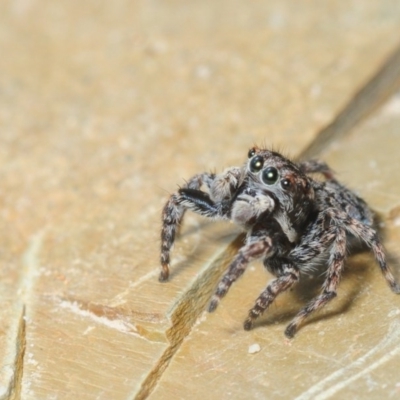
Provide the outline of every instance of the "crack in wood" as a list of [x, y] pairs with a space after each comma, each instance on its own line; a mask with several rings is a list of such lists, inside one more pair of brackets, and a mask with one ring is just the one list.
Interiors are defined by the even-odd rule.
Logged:
[[114, 329], [120, 332], [133, 335], [154, 342], [165, 342], [165, 335], [155, 330], [151, 331], [139, 324], [138, 321], [143, 321], [155, 323], [160, 323], [167, 319], [164, 315], [156, 313], [143, 313], [123, 307], [113, 307], [89, 301], [90, 302], [71, 297], [66, 298], [57, 296], [53, 299], [58, 303], [58, 306], [84, 318], [89, 318], [98, 324], [106, 326], [110, 329]]
[[368, 374], [382, 365], [387, 362], [398, 356], [400, 352], [400, 320], [395, 320], [390, 325], [387, 333], [382, 340], [370, 349], [367, 353], [338, 369], [299, 395], [295, 400], [309, 400], [314, 399], [323, 400], [331, 398], [350, 384], [360, 378]]
[[22, 311], [18, 321], [15, 321], [15, 330], [18, 323], [18, 329], [15, 341], [15, 356], [12, 370], [13, 371], [6, 394], [1, 399], [12, 400], [19, 400], [21, 397], [22, 381], [26, 343], [26, 305], [31, 303], [33, 287], [39, 274], [40, 263], [39, 265], [38, 256], [42, 243], [45, 231], [41, 230], [37, 234], [33, 235], [25, 252], [22, 256], [22, 269], [18, 286], [18, 291], [20, 302], [22, 305]]
[[23, 306], [22, 312], [19, 320], [18, 333], [17, 331], [15, 358], [13, 368], [13, 374], [9, 384], [7, 392], [3, 398], [3, 399], [8, 400], [21, 400], [21, 391], [23, 371], [25, 350], [26, 346], [26, 334], [25, 311], [25, 306]]
[[171, 326], [166, 333], [168, 339], [170, 344], [143, 382], [139, 391], [134, 398], [136, 400], [143, 400], [147, 398], [153, 390], [176, 352], [178, 350], [184, 339], [190, 332], [197, 319], [205, 309], [220, 278], [243, 242], [243, 235], [239, 235], [229, 246], [216, 255], [210, 263], [205, 266], [190, 288], [173, 308], [170, 313]]
[[352, 128], [365, 119], [388, 99], [392, 95], [397, 91], [400, 86], [400, 47], [398, 47], [366, 85], [362, 87], [337, 115], [331, 123], [321, 130], [315, 139], [300, 154], [298, 158], [302, 160], [311, 158], [317, 156], [335, 140], [344, 136], [351, 132]]

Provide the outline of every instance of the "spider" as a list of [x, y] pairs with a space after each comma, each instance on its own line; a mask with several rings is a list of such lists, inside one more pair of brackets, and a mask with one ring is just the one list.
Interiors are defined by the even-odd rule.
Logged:
[[[289, 289], [300, 280], [302, 274], [309, 273], [318, 265], [324, 266], [326, 273], [321, 293], [300, 310], [285, 330], [285, 335], [290, 338], [294, 336], [306, 317], [326, 304], [336, 296], [336, 292], [343, 270], [347, 252], [354, 241], [363, 242], [372, 250], [385, 279], [394, 293], [400, 293], [400, 287], [396, 282], [386, 262], [384, 249], [373, 226], [373, 214], [366, 202], [336, 180], [332, 171], [324, 162], [310, 161], [295, 163], [275, 151], [254, 147], [249, 150], [247, 162], [241, 167], [230, 167], [220, 174], [206, 173], [195, 175], [167, 201], [162, 213], [161, 250], [161, 270], [160, 281], [166, 281], [169, 276], [170, 251], [174, 243], [176, 234], [186, 210], [217, 220], [230, 220], [241, 227], [247, 232], [245, 241], [220, 281], [212, 298], [208, 310], [213, 312], [234, 282], [242, 275], [249, 263], [261, 258], [266, 269], [276, 277], [266, 287], [259, 296], [244, 323], [244, 330], [250, 330], [254, 322], [271, 304], [279, 294]], [[320, 173], [324, 180], [315, 180], [309, 174]]]

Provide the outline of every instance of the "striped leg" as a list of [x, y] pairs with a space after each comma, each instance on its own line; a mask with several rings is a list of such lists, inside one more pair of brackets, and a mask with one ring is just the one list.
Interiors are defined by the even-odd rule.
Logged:
[[318, 160], [310, 160], [308, 161], [304, 161], [298, 164], [300, 168], [303, 172], [307, 174], [310, 173], [321, 173], [328, 180], [335, 180], [334, 173], [326, 163]]
[[252, 328], [254, 320], [255, 320], [266, 310], [279, 294], [287, 290], [293, 286], [299, 279], [299, 272], [298, 268], [290, 264], [288, 264], [283, 266], [282, 272], [279, 274], [278, 278], [269, 283], [265, 290], [261, 293], [256, 302], [253, 308], [249, 311], [249, 315], [244, 324], [244, 329], [249, 330]]
[[[169, 274], [170, 252], [175, 240], [176, 234], [183, 217], [186, 210], [191, 210], [206, 217], [219, 218], [225, 218], [226, 209], [224, 207], [229, 204], [229, 200], [241, 182], [241, 168], [236, 167], [232, 167], [217, 176], [213, 173], [204, 173], [196, 175], [183, 187], [176, 193], [171, 195], [164, 208], [162, 214], [161, 247], [161, 266], [162, 268], [159, 279], [161, 281], [167, 281]], [[207, 189], [208, 193], [200, 190], [204, 184]]]
[[[170, 252], [175, 240], [176, 233], [182, 220], [187, 207], [180, 204], [180, 193], [176, 193], [171, 195], [163, 209], [162, 216], [161, 245], [161, 255], [160, 259], [162, 268], [159, 279], [161, 281], [167, 281], [169, 274]], [[213, 180], [215, 178], [215, 174], [204, 173], [195, 176], [184, 186], [191, 189], [199, 190], [203, 184], [210, 188]]]
[[224, 297], [233, 283], [241, 276], [250, 262], [261, 257], [266, 257], [271, 250], [272, 244], [270, 237], [265, 237], [260, 240], [246, 244], [239, 252], [218, 285], [216, 291], [211, 300], [208, 311], [213, 312], [217, 307], [222, 297]]
[[382, 244], [379, 239], [378, 235], [375, 229], [355, 219], [345, 216], [344, 215], [346, 228], [350, 233], [356, 236], [361, 238], [372, 250], [377, 261], [380, 267], [382, 273], [392, 291], [397, 294], [400, 294], [400, 286], [396, 282], [394, 277], [386, 262], [385, 252]]
[[328, 270], [326, 279], [323, 285], [322, 293], [314, 299], [304, 308], [300, 311], [288, 326], [285, 331], [285, 335], [290, 338], [294, 336], [301, 324], [308, 315], [322, 307], [336, 296], [336, 290], [340, 280], [343, 269], [346, 252], [346, 232], [343, 230], [337, 229], [336, 236], [332, 244]]

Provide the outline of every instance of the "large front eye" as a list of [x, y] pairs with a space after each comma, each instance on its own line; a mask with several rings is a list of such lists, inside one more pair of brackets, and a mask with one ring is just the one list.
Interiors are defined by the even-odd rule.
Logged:
[[264, 161], [263, 160], [262, 156], [255, 156], [250, 162], [250, 171], [254, 173], [258, 172], [262, 169]]
[[274, 167], [269, 167], [262, 171], [262, 180], [265, 184], [270, 185], [271, 185], [277, 182], [279, 175], [277, 169]]

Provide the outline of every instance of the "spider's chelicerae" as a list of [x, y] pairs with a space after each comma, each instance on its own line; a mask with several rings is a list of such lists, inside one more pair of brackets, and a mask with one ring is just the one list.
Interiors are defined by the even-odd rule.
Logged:
[[[230, 167], [220, 174], [206, 173], [196, 175], [167, 200], [162, 215], [161, 250], [161, 267], [160, 281], [168, 280], [170, 253], [179, 226], [187, 209], [214, 219], [230, 220], [243, 228], [247, 233], [246, 240], [219, 283], [209, 306], [210, 313], [216, 309], [221, 298], [226, 295], [230, 287], [243, 273], [250, 262], [262, 258], [265, 268], [276, 277], [258, 297], [244, 324], [246, 330], [251, 329], [254, 321], [266, 310], [279, 294], [287, 290], [297, 283], [304, 272], [308, 272], [319, 263], [326, 266], [326, 276], [320, 294], [312, 300], [299, 312], [285, 330], [286, 337], [293, 337], [304, 319], [314, 311], [319, 309], [336, 296], [336, 290], [341, 277], [347, 252], [352, 238], [361, 239], [373, 252], [383, 274], [393, 292], [400, 293], [400, 289], [386, 263], [384, 249], [373, 226], [373, 214], [364, 201], [336, 180], [330, 168], [324, 162], [314, 161], [295, 163], [276, 152], [254, 147], [248, 152], [248, 161], [241, 167]], [[314, 173], [321, 173], [325, 179], [321, 182], [310, 177]]]

